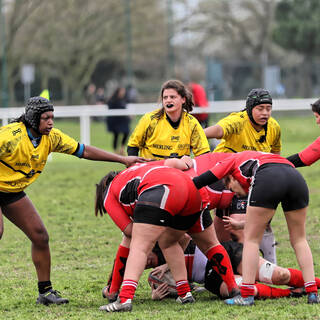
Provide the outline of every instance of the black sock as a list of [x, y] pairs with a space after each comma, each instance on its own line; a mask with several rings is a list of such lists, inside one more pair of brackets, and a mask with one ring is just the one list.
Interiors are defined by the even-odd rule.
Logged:
[[50, 280], [48, 281], [44, 281], [38, 282], [38, 289], [40, 294], [42, 294], [50, 290], [51, 288], [52, 290], [52, 285]]

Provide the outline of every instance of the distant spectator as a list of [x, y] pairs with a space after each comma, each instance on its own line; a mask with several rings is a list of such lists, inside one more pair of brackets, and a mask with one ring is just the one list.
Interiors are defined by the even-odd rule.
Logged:
[[85, 96], [86, 102], [88, 105], [92, 105], [96, 104], [96, 88], [95, 84], [92, 83], [88, 85]]
[[136, 103], [138, 99], [138, 94], [137, 90], [133, 85], [129, 84], [126, 89], [126, 101], [129, 103]]
[[[189, 82], [188, 85], [192, 93], [195, 107], [208, 107], [209, 105], [207, 98], [207, 96], [204, 88], [199, 84], [191, 82]], [[203, 113], [199, 114], [193, 114], [194, 116], [199, 122], [203, 128], [204, 128], [208, 127], [209, 123], [209, 114], [207, 113]]]
[[[106, 118], [107, 130], [113, 134], [113, 148], [115, 152], [124, 155], [125, 153], [125, 148], [129, 133], [130, 121], [130, 116], [111, 116]], [[126, 109], [126, 89], [122, 87], [118, 87], [114, 92], [111, 97], [107, 102], [109, 109]], [[119, 148], [118, 147], [118, 141], [121, 134], [122, 136]]]
[[96, 104], [105, 104], [106, 102], [105, 93], [105, 89], [101, 87], [99, 87], [96, 91]]

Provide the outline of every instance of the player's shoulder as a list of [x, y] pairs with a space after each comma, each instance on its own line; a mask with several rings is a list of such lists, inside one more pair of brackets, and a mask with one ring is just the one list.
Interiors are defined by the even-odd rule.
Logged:
[[244, 122], [249, 120], [247, 119], [249, 119], [246, 111], [241, 111], [237, 112], [233, 112], [228, 115], [220, 120], [219, 122]]
[[11, 137], [16, 137], [23, 134], [26, 130], [26, 129], [25, 125], [21, 122], [14, 122], [1, 127], [0, 128], [0, 133], [2, 136], [3, 138], [4, 136]]
[[160, 109], [156, 109], [152, 111], [145, 114], [141, 119], [145, 121], [160, 121], [158, 120], [162, 118], [161, 116], [159, 119], [159, 115]]
[[52, 128], [49, 134], [49, 138], [51, 136], [61, 136], [65, 134], [60, 130], [61, 129], [56, 128]]
[[185, 111], [183, 111], [182, 114], [182, 116], [185, 120], [186, 121], [190, 124], [195, 125], [199, 124], [200, 125], [197, 119], [191, 114]]
[[280, 126], [278, 122], [272, 117], [270, 117], [268, 121], [268, 126], [272, 127], [276, 129], [280, 130]]

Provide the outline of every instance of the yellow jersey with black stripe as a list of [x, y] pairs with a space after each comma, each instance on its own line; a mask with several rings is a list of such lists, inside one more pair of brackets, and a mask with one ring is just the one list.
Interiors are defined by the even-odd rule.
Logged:
[[77, 150], [78, 142], [57, 129], [53, 128], [48, 135], [43, 135], [38, 146], [34, 147], [29, 137], [25, 125], [21, 122], [15, 122], [0, 128], [0, 192], [18, 192], [23, 190], [29, 185], [36, 180], [46, 164], [48, 155], [52, 152], [57, 152], [61, 153], [72, 154]]
[[170, 124], [165, 113], [164, 113], [159, 120], [155, 115], [159, 110], [155, 110], [155, 111], [145, 114], [140, 120], [129, 140], [128, 145], [130, 147], [135, 147], [139, 148], [139, 155], [146, 158], [161, 159], [171, 157], [181, 157], [184, 155], [190, 155], [192, 150], [193, 154], [197, 156], [210, 151], [209, 144], [202, 127], [196, 119], [191, 115], [184, 111], [183, 111], [179, 125], [176, 129]]
[[264, 142], [259, 142], [266, 133], [264, 128], [258, 132], [252, 125], [246, 111], [242, 111], [240, 112], [232, 113], [221, 120], [216, 124], [222, 127], [224, 133], [221, 141], [215, 149], [214, 152], [230, 152], [253, 151], [259, 151], [271, 153], [280, 153], [281, 149], [281, 130], [279, 124], [274, 118], [270, 117], [268, 121], [267, 134]]

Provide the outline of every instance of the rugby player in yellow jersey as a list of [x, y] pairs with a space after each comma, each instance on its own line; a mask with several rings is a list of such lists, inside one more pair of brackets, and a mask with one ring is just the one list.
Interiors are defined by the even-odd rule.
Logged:
[[91, 160], [119, 162], [128, 166], [136, 162], [143, 162], [144, 159], [137, 157], [124, 157], [90, 146], [81, 144], [57, 129], [53, 128], [54, 109], [50, 101], [42, 97], [31, 97], [25, 108], [25, 113], [11, 123], [0, 128], [0, 239], [3, 233], [2, 214], [24, 232], [32, 243], [32, 259], [37, 273], [39, 294], [37, 304], [61, 304], [68, 303], [67, 299], [61, 297], [57, 291], [53, 290], [50, 278], [51, 265], [48, 233], [36, 209], [23, 190], [38, 178], [45, 166], [48, 155], [52, 152], [64, 153]]
[[179, 80], [169, 80], [162, 85], [159, 99], [162, 104], [162, 108], [145, 114], [140, 120], [129, 140], [127, 149], [128, 155], [139, 155], [146, 158], [152, 158], [158, 160], [171, 157], [178, 158], [192, 153], [197, 156], [211, 151], [207, 139], [201, 126], [194, 116], [189, 114], [193, 109], [194, 105], [191, 92], [189, 92], [186, 86]]
[[204, 130], [208, 139], [211, 138], [222, 139], [214, 151], [215, 152], [235, 152], [248, 151], [246, 150], [268, 152], [280, 154], [281, 148], [281, 132], [280, 127], [276, 120], [271, 117], [272, 107], [272, 99], [268, 91], [264, 89], [259, 88], [257, 89], [252, 89], [248, 95], [246, 102], [246, 107], [243, 111], [232, 113], [219, 121], [216, 125], [208, 127]]
[[[272, 109], [272, 98], [269, 92], [265, 89], [257, 88], [250, 91], [246, 100], [246, 107], [243, 111], [232, 113], [219, 121], [216, 125], [208, 127], [204, 130], [208, 139], [211, 138], [222, 139], [213, 152], [238, 152], [250, 150], [253, 151], [261, 151], [271, 153], [280, 154], [281, 148], [281, 132], [279, 124], [275, 119], [271, 117]], [[265, 259], [276, 264], [276, 251], [274, 234], [269, 224], [264, 234], [263, 239], [260, 245], [260, 249], [263, 254]], [[215, 216], [214, 221], [217, 230], [223, 229], [223, 221]]]

